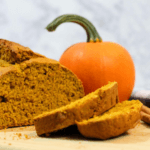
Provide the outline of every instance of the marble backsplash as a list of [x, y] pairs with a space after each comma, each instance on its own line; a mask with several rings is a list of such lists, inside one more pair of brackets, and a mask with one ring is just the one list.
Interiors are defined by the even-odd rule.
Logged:
[[125, 47], [131, 55], [134, 61], [136, 69], [136, 81], [134, 90], [150, 90], [150, 67], [149, 69], [150, 61], [150, 8], [150, 0], [0, 0], [0, 38], [7, 39], [21, 44], [25, 46], [29, 47], [34, 51], [42, 54], [54, 59], [58, 60], [63, 52], [70, 46], [75, 43], [82, 42], [86, 41], [86, 34], [84, 30], [78, 25], [70, 23], [66, 23], [59, 26], [55, 32], [48, 32], [45, 28], [51, 21], [60, 15], [65, 14], [77, 14], [82, 16], [86, 18], [92, 22], [97, 29], [104, 42], [105, 41], [110, 41], [118, 43]]

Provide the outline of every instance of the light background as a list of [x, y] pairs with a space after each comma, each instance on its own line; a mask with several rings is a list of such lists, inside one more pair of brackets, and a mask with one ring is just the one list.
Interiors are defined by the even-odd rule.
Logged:
[[52, 20], [59, 16], [63, 14], [77, 14], [82, 16], [86, 18], [94, 24], [103, 40], [104, 41], [110, 41], [115, 42], [120, 44], [127, 49], [133, 58], [136, 70], [136, 81], [134, 91], [141, 90], [150, 90], [150, 71], [149, 67], [150, 61], [150, 1], [148, 0], [0, 0], [0, 38], [10, 40], [31, 48], [34, 51], [42, 54], [54, 59], [58, 60], [62, 54], [67, 48], [73, 44], [86, 41], [86, 34], [82, 27], [76, 24], [70, 23], [66, 23], [59, 26], [55, 32], [47, 32], [45, 28]]

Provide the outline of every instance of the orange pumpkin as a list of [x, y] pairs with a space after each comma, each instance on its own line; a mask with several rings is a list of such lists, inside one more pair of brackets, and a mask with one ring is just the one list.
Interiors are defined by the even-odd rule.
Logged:
[[86, 30], [87, 36], [87, 42], [79, 43], [76, 44], [68, 48], [63, 54], [59, 60], [61, 64], [65, 66], [74, 72], [82, 82], [85, 90], [85, 94], [87, 94], [108, 83], [108, 81], [117, 81], [118, 83], [118, 91], [120, 102], [129, 99], [133, 89], [135, 81], [135, 69], [133, 61], [130, 55], [127, 50], [120, 45], [116, 43], [110, 42], [103, 42], [92, 23], [80, 16], [74, 15], [64, 15], [57, 18], [51, 23], [47, 26], [48, 31], [52, 31], [56, 29], [58, 25], [59, 25], [64, 22], [74, 22], [79, 24]]

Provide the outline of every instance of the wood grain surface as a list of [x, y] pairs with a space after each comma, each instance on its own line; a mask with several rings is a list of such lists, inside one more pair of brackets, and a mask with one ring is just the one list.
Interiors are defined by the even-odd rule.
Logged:
[[75, 150], [100, 150], [98, 149], [107, 150], [142, 150], [140, 149], [149, 150], [150, 148], [150, 126], [142, 122], [141, 123], [137, 125], [134, 129], [130, 129], [129, 131], [122, 135], [118, 137], [107, 140], [89, 139], [85, 138], [79, 134], [79, 133], [76, 127], [74, 126], [62, 131], [57, 132], [52, 134], [48, 137], [38, 137], [35, 131], [35, 130], [34, 126], [22, 127], [12, 128], [1, 130], [0, 131], [0, 150], [43, 150]]

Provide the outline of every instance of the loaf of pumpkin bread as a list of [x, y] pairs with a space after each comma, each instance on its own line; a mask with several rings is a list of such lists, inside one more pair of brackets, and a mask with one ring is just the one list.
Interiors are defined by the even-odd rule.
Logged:
[[5, 40], [0, 40], [0, 115], [0, 129], [9, 127], [29, 125], [33, 125], [33, 118], [38, 115], [46, 111], [50, 111], [73, 102], [78, 99], [82, 98], [84, 95], [84, 90], [81, 81], [69, 70], [56, 61], [45, 57], [39, 54], [35, 53], [31, 50], [16, 43]]
[[107, 139], [113, 137], [115, 137], [122, 134], [128, 130], [129, 129], [134, 127], [140, 120], [140, 112], [142, 105], [142, 103], [138, 100], [133, 100], [131, 101], [125, 101], [121, 103], [116, 104], [115, 106], [101, 115], [87, 120], [83, 120], [82, 122], [77, 122], [76, 120], [76, 123], [81, 134], [86, 137], [91, 138]]
[[37, 134], [40, 135], [48, 133], [62, 129], [71, 125], [75, 124], [75, 121], [81, 121], [85, 119], [89, 119], [90, 118], [101, 114], [112, 107], [117, 103], [118, 103], [118, 86], [117, 82], [111, 82], [106, 85], [89, 94], [82, 98], [65, 106], [59, 108], [51, 111], [50, 112], [46, 112], [34, 118], [34, 123]]

